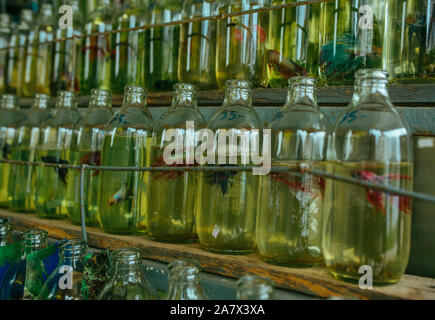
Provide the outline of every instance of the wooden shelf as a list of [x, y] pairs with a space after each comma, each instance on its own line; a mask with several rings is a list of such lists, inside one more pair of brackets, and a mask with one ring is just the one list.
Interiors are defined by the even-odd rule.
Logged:
[[[239, 278], [246, 274], [256, 274], [271, 278], [279, 288], [295, 291], [314, 296], [324, 298], [332, 296], [343, 296], [361, 299], [426, 299], [435, 300], [435, 279], [406, 275], [402, 279], [398, 284], [387, 286], [375, 287], [371, 290], [362, 290], [356, 285], [335, 280], [329, 274], [326, 269], [321, 267], [300, 269], [296, 268], [288, 268], [271, 265], [260, 260], [257, 254], [242, 256], [230, 256], [213, 254], [202, 250], [198, 244], [182, 245], [168, 244], [151, 241], [145, 236], [121, 236], [105, 234], [102, 230], [94, 228], [87, 228], [88, 240], [91, 247], [103, 249], [108, 248], [113, 249], [122, 247], [133, 246], [140, 248], [145, 259], [168, 263], [176, 259], [187, 258], [200, 260], [203, 271], [232, 278]], [[10, 218], [16, 229], [21, 230], [32, 228], [41, 228], [47, 230], [50, 237], [57, 239], [76, 237], [81, 237], [80, 227], [75, 226], [64, 220], [42, 220], [33, 215], [15, 213], [5, 210], [0, 210], [0, 216]]]
[[[435, 84], [412, 84], [408, 85], [390, 85], [389, 92], [394, 104], [398, 106], [434, 106], [435, 100]], [[337, 87], [318, 87], [318, 101], [321, 106], [344, 106], [350, 103], [353, 92], [353, 87], [349, 86], [339, 86]], [[280, 106], [284, 105], [287, 93], [287, 89], [252, 89], [253, 100], [254, 106]], [[213, 90], [209, 91], [198, 91], [198, 104], [201, 106], [218, 106], [222, 104], [224, 96], [224, 91], [220, 90]], [[148, 106], [155, 107], [169, 106], [172, 100], [173, 92], [163, 92], [159, 93], [148, 93]], [[122, 102], [122, 95], [113, 95], [113, 105], [118, 108]], [[29, 107], [32, 103], [32, 99], [23, 98], [19, 100], [22, 107]], [[78, 102], [81, 107], [86, 107], [89, 101], [89, 97], [79, 97]]]

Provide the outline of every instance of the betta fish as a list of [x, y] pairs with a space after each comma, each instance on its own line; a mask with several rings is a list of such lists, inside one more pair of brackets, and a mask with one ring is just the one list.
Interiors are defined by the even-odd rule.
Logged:
[[[57, 164], [67, 165], [69, 164], [68, 161], [63, 160], [56, 157], [51, 156], [47, 156], [41, 158], [44, 163]], [[53, 167], [55, 171], [58, 175], [60, 180], [66, 185], [66, 178], [68, 171], [68, 169], [67, 168], [63, 168]]]
[[2, 149], [2, 153], [4, 161], [5, 160], [9, 160], [9, 155], [11, 154], [11, 150], [9, 144], [5, 143]]
[[275, 50], [269, 50], [268, 55], [268, 63], [269, 67], [275, 69], [277, 73], [282, 74], [280, 75], [286, 79], [297, 76], [306, 76], [307, 72], [304, 68], [296, 63], [290, 59], [285, 57], [281, 57], [279, 52]]
[[[158, 179], [164, 178], [167, 180], [174, 180], [182, 175], [187, 171], [162, 171], [164, 172], [154, 173], [152, 177], [157, 180]], [[192, 165], [178, 164], [174, 163], [170, 165], [167, 165], [164, 160], [162, 155], [161, 157], [156, 160], [151, 166], [152, 167], [179, 167], [190, 166], [195, 167], [199, 165], [196, 163]]]
[[204, 174], [206, 179], [208, 184], [213, 186], [214, 185], [220, 187], [223, 195], [227, 194], [229, 190], [229, 188], [232, 184], [230, 180], [232, 178], [237, 175], [238, 171], [228, 171], [222, 172], [215, 171]]
[[[94, 151], [96, 152], [90, 152], [83, 156], [80, 160], [79, 164], [82, 165], [87, 164], [85, 165], [100, 166], [101, 162], [101, 153], [98, 151]], [[99, 172], [97, 169], [92, 176], [96, 176], [100, 173]]]
[[[386, 181], [391, 180], [412, 180], [412, 177], [396, 174], [389, 174], [382, 176], [375, 174], [374, 172], [362, 170], [355, 170], [351, 172], [352, 177], [365, 181], [373, 183], [386, 185]], [[381, 212], [386, 216], [386, 210], [385, 206], [386, 194], [380, 190], [376, 190], [365, 187], [367, 199], [372, 206], [377, 210]], [[399, 196], [399, 202], [398, 204], [399, 210], [407, 214], [411, 213], [412, 202], [410, 198], [403, 196]], [[387, 198], [392, 200], [397, 199], [397, 196], [391, 196]]]
[[125, 181], [122, 185], [121, 189], [114, 195], [112, 197], [108, 202], [107, 204], [110, 208], [111, 207], [119, 205], [122, 202], [126, 200], [133, 195], [131, 191], [127, 191], [126, 183]]

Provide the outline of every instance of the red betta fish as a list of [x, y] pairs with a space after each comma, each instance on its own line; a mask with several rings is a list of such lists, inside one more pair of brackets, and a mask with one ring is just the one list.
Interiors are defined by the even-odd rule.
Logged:
[[[80, 160], [79, 164], [81, 165], [85, 164], [93, 166], [100, 166], [101, 160], [101, 155], [100, 151], [96, 151], [94, 152], [90, 152], [83, 156]], [[99, 173], [99, 171], [94, 171], [96, 172], [92, 175], [96, 177]]]
[[[176, 179], [185, 173], [185, 171], [164, 171], [160, 172], [156, 172], [152, 175], [153, 179], [159, 179], [164, 178], [167, 180], [174, 180]], [[190, 166], [195, 167], [199, 165], [196, 163], [192, 165], [180, 164], [174, 163], [170, 165], [167, 165], [164, 160], [163, 156], [162, 156], [156, 160], [151, 166], [152, 167], [179, 167]]]
[[[411, 198], [403, 196], [388, 196], [383, 191], [371, 189], [366, 187], [366, 193], [367, 199], [372, 206], [377, 210], [382, 212], [386, 216], [386, 210], [385, 205], [386, 197], [391, 200], [394, 205], [398, 206], [400, 211], [404, 212], [406, 214], [411, 214], [412, 202]], [[389, 174], [382, 176], [380, 176], [373, 172], [364, 170], [355, 170], [351, 172], [352, 177], [368, 182], [379, 184], [387, 185], [386, 181], [393, 180], [412, 180], [412, 177], [396, 174]], [[397, 199], [399, 199], [397, 203]]]

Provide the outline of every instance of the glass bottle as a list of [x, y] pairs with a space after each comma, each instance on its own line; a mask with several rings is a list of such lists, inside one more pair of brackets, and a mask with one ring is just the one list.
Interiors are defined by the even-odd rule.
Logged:
[[[290, 172], [276, 172], [262, 177], [260, 198], [257, 225], [257, 242], [260, 255], [266, 262], [288, 266], [311, 266], [323, 262], [322, 247], [322, 220], [325, 179], [311, 175], [298, 176]], [[324, 171], [326, 166], [325, 160], [327, 137], [329, 129], [329, 123], [317, 104], [315, 79], [306, 77], [296, 77], [289, 80], [287, 103], [270, 124], [271, 134], [272, 166], [284, 166], [300, 171], [303, 166], [308, 166], [313, 169]]]
[[[37, 93], [51, 94], [51, 80], [53, 68], [53, 63], [54, 45], [53, 41], [55, 37], [55, 27], [57, 22], [51, 4], [44, 3], [42, 6], [36, 22], [36, 27], [31, 29], [26, 44], [26, 50], [25, 65], [23, 69], [23, 74], [21, 78], [22, 84], [22, 95], [25, 97], [32, 97]], [[46, 43], [50, 41], [52, 43]]]
[[1, 285], [0, 298], [2, 300], [22, 300], [24, 297], [24, 287], [26, 275], [27, 256], [33, 252], [39, 251], [47, 246], [47, 231], [36, 229], [24, 232], [21, 236], [22, 248], [22, 252], [20, 257], [16, 263], [10, 265]]
[[55, 95], [62, 90], [79, 92], [79, 78], [77, 73], [80, 69], [81, 58], [80, 43], [81, 39], [72, 37], [80, 37], [82, 33], [83, 19], [79, 7], [79, 0], [68, 0], [63, 4], [68, 5], [72, 8], [73, 20], [73, 24], [72, 28], [62, 29], [58, 28], [56, 31], [56, 39], [68, 39], [70, 40], [59, 41], [54, 44], [54, 54], [53, 69], [51, 81], [51, 93]]
[[1, 12], [0, 17], [0, 92], [5, 92], [7, 80], [8, 58], [8, 47], [10, 42], [11, 34], [11, 20], [10, 15]]
[[[268, 85], [267, 72], [267, 48], [269, 21], [269, 12], [264, 12], [226, 18], [218, 20], [217, 25], [216, 75], [219, 88], [223, 88], [227, 79], [249, 79], [255, 87], [265, 87]], [[270, 6], [270, 0], [225, 0], [219, 5], [218, 14], [226, 14], [256, 9], [264, 7]]]
[[431, 0], [386, 0], [386, 4], [384, 20], [387, 35], [384, 39], [382, 56], [383, 62], [381, 67], [390, 73], [390, 79], [395, 82], [402, 83], [435, 83], [435, 2]]
[[[50, 164], [70, 164], [66, 159], [66, 146], [70, 145], [73, 133], [73, 127], [78, 121], [80, 117], [75, 96], [72, 92], [64, 91], [60, 91], [57, 96], [56, 107], [49, 119], [41, 125], [41, 131], [37, 145], [35, 155], [35, 161]], [[37, 215], [41, 218], [58, 219], [66, 217], [68, 213], [67, 210], [66, 193], [67, 187], [68, 169], [53, 167], [35, 167], [36, 177], [34, 197]]]
[[26, 44], [30, 31], [31, 27], [33, 27], [33, 14], [31, 10], [25, 9], [21, 11], [20, 22], [13, 32], [9, 44], [10, 47], [9, 52], [9, 57], [6, 74], [6, 92], [10, 94], [14, 94], [20, 97], [22, 96], [22, 77], [24, 74], [24, 69], [26, 57]]
[[[323, 249], [327, 268], [335, 278], [358, 282], [361, 276], [358, 269], [365, 264], [373, 269], [373, 284], [397, 283], [407, 267], [409, 257], [412, 202], [411, 198], [387, 194], [380, 191], [333, 180], [326, 180], [326, 187], [323, 238]], [[358, 99], [356, 104], [351, 104], [335, 124], [329, 138], [327, 154], [327, 171], [332, 174], [359, 179], [366, 182], [378, 183], [406, 190], [412, 190], [413, 178], [413, 158], [411, 136], [408, 126], [391, 103], [387, 88], [387, 72], [380, 70], [368, 70], [359, 77]]]
[[[150, 165], [150, 155], [153, 126], [153, 119], [146, 106], [146, 93], [144, 88], [135, 86], [127, 86], [125, 90], [124, 99], [121, 110], [114, 115], [104, 129], [104, 137], [101, 158], [101, 166], [137, 167]], [[100, 225], [105, 231], [110, 233], [127, 234], [144, 233], [147, 229], [148, 201], [147, 190], [147, 182], [149, 178], [149, 173], [143, 172], [126, 172], [102, 171], [99, 196], [99, 219]]]
[[[0, 159], [5, 160], [13, 160], [11, 152], [20, 124], [24, 117], [24, 115], [19, 108], [17, 102], [17, 97], [13, 95], [3, 94], [0, 100], [0, 149], [1, 147]], [[10, 199], [9, 188], [11, 168], [11, 164], [2, 163], [0, 166], [0, 207], [6, 208], [9, 207]]]
[[[194, 84], [201, 89], [215, 89], [216, 85], [215, 64], [216, 40], [217, 25], [215, 20], [207, 20], [200, 22], [194, 22], [181, 25], [180, 42], [178, 61], [178, 76], [181, 82]], [[183, 20], [217, 15], [217, 1], [213, 0], [188, 0], [183, 3], [182, 16]]]
[[[145, 67], [144, 65], [146, 86], [149, 91], [163, 91], [172, 89], [173, 85], [178, 81], [178, 60], [180, 36], [180, 25], [173, 25], [164, 27], [147, 29], [145, 32]], [[151, 25], [179, 21], [181, 18], [181, 11], [182, 3], [178, 0], [153, 0], [150, 4], [147, 15], [146, 24]]]
[[[198, 182], [198, 173], [189, 172], [156, 172], [151, 174], [149, 188], [150, 199], [148, 221], [148, 230], [151, 237], [157, 241], [180, 242], [194, 242], [197, 238], [195, 224], [195, 205]], [[166, 161], [174, 161], [173, 165], [166, 163], [164, 157], [165, 150], [171, 142], [173, 134], [183, 142], [185, 137], [193, 142], [193, 149], [199, 143], [194, 131], [206, 127], [206, 121], [200, 112], [197, 103], [196, 90], [195, 86], [188, 84], [175, 84], [175, 93], [171, 107], [155, 125], [152, 144], [151, 159], [152, 166], [171, 166], [196, 164], [194, 159], [187, 161], [188, 156], [194, 158], [193, 154], [188, 155], [187, 147], [173, 158]], [[192, 122], [192, 127], [188, 128], [187, 121]], [[178, 160], [177, 155], [183, 157]]]
[[139, 250], [135, 248], [123, 248], [114, 251], [115, 269], [113, 277], [100, 294], [98, 298], [100, 300], [159, 300], [157, 292], [151, 286], [148, 282], [143, 273], [141, 265], [141, 255]]
[[176, 260], [169, 264], [169, 287], [166, 300], [208, 300], [203, 291], [200, 284], [200, 265], [198, 261], [192, 260]]
[[12, 227], [8, 220], [4, 219], [0, 219], [0, 247], [3, 247], [13, 243], [14, 242], [13, 240]]
[[71, 239], [65, 241], [61, 246], [59, 253], [60, 259], [57, 267], [48, 277], [41, 289], [39, 299], [44, 300], [82, 300], [82, 285], [84, 266], [84, 260], [87, 248], [87, 244], [80, 239]]
[[[122, 94], [126, 85], [134, 85], [145, 86], [144, 71], [144, 56], [145, 52], [144, 43], [145, 39], [144, 34], [145, 30], [136, 30], [127, 32], [119, 32], [111, 35], [111, 89], [114, 94]], [[112, 25], [112, 30], [118, 30], [137, 27], [145, 25], [145, 8], [141, 6], [141, 0], [129, 0], [124, 2], [120, 13], [115, 19]]]
[[[104, 133], [103, 132], [104, 127], [113, 116], [110, 91], [94, 89], [92, 91], [88, 110], [74, 127], [74, 133], [71, 141], [71, 145], [66, 148], [67, 155], [66, 159], [70, 164], [79, 165], [87, 164], [93, 166], [99, 166], [101, 158], [101, 151]], [[98, 226], [98, 214], [99, 210], [98, 205], [99, 180], [100, 171], [88, 171], [85, 174], [84, 192], [85, 198], [84, 206], [85, 210], [86, 226]], [[72, 170], [68, 173], [67, 182], [67, 209], [69, 218], [72, 223], [77, 224], [81, 224], [80, 195], [80, 171], [76, 170]]]
[[[225, 172], [210, 171], [201, 173], [199, 179], [196, 209], [196, 224], [200, 245], [207, 250], [219, 253], [240, 254], [253, 252], [255, 248], [255, 229], [259, 182], [259, 177], [254, 175], [250, 172], [239, 172], [235, 171]], [[247, 141], [249, 145], [253, 145], [260, 140], [259, 133], [255, 133], [252, 129], [262, 129], [263, 127], [260, 119], [253, 107], [249, 82], [241, 80], [228, 80], [227, 86], [223, 105], [209, 121], [207, 127], [213, 131], [215, 135], [213, 147], [216, 155], [218, 148], [218, 135], [239, 136], [241, 140]], [[249, 165], [252, 161], [243, 161], [246, 155], [245, 150], [239, 146], [236, 154], [224, 157], [227, 165]], [[222, 160], [214, 162], [222, 165]]]
[[[268, 70], [269, 83], [272, 88], [276, 88], [285, 87], [289, 78], [296, 76], [317, 76], [318, 72], [319, 38], [318, 30], [320, 7], [319, 3], [311, 4], [277, 10], [270, 11], [268, 63]], [[272, 0], [272, 6], [277, 6], [289, 3], [300, 2], [303, 0]]]
[[81, 95], [89, 95], [92, 89], [97, 88], [99, 89], [110, 90], [110, 34], [98, 35], [93, 34], [111, 31], [112, 9], [111, 11], [112, 0], [98, 0], [97, 8], [90, 14], [85, 22], [83, 34], [88, 37], [82, 39], [81, 44], [81, 54], [82, 60], [78, 67], [81, 68], [80, 75], [80, 86], [79, 91]]
[[273, 282], [269, 279], [261, 276], [248, 275], [241, 278], [237, 283], [237, 300], [274, 300], [274, 286]]
[[[41, 130], [40, 127], [48, 118], [50, 113], [50, 96], [43, 94], [37, 94], [31, 108], [27, 113], [25, 118], [21, 123], [11, 148], [12, 159], [31, 162], [35, 161], [35, 152]], [[31, 166], [11, 165], [11, 174], [9, 187], [10, 199], [10, 207], [13, 211], [22, 212], [35, 212], [34, 196], [35, 188], [35, 167]]]

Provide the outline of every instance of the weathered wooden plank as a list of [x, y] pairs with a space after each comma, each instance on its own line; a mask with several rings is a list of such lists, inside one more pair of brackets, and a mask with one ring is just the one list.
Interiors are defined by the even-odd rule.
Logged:
[[[362, 290], [356, 285], [335, 280], [328, 273], [325, 269], [321, 267], [300, 269], [296, 268], [288, 268], [271, 265], [260, 260], [257, 254], [242, 256], [234, 256], [218, 255], [202, 250], [198, 244], [183, 245], [169, 244], [151, 241], [145, 236], [122, 236], [105, 234], [101, 230], [94, 228], [88, 228], [88, 239], [91, 246], [97, 248], [108, 248], [112, 249], [130, 246], [136, 246], [142, 250], [144, 258], [157, 261], [169, 263], [175, 259], [185, 258], [196, 259], [200, 262], [204, 271], [233, 278], [239, 278], [246, 274], [256, 274], [271, 278], [278, 287], [324, 298], [332, 296], [343, 296], [361, 299], [435, 299], [435, 279], [424, 278], [410, 275], [405, 275], [399, 283], [395, 285], [380, 287], [376, 287], [372, 290]], [[16, 229], [42, 228], [48, 231], [50, 237], [59, 239], [67, 237], [81, 237], [80, 228], [66, 221], [50, 220], [42, 220], [33, 215], [14, 213], [4, 210], [0, 210], [0, 216], [10, 217]]]
[[[435, 84], [411, 84], [409, 85], [391, 85], [389, 88], [391, 97], [394, 104], [404, 106], [430, 106], [435, 107]], [[353, 92], [353, 87], [349, 86], [340, 86], [336, 87], [318, 87], [318, 101], [321, 106], [341, 106], [346, 105], [350, 102]], [[287, 89], [258, 88], [252, 90], [253, 98], [253, 102], [255, 106], [282, 106], [285, 102], [287, 93]], [[198, 104], [201, 106], [218, 106], [222, 104], [224, 97], [224, 92], [221, 90], [211, 90], [207, 91], [198, 91]], [[155, 107], [170, 106], [172, 99], [173, 92], [163, 92], [161, 93], [152, 93], [148, 94], [148, 106]], [[115, 95], [113, 98], [113, 105], [118, 108], [122, 103], [122, 95]], [[89, 101], [89, 97], [79, 97], [78, 102], [81, 107], [86, 107]], [[20, 99], [20, 106], [27, 107], [31, 105], [33, 99]]]

